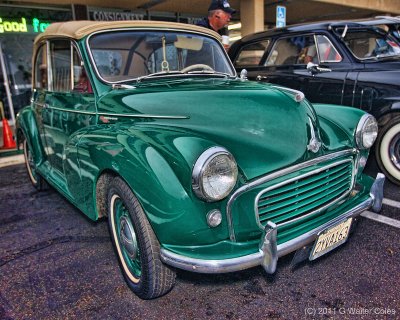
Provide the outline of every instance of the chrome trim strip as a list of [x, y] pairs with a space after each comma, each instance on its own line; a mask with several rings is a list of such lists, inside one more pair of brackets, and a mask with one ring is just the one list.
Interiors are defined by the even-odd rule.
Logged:
[[295, 96], [294, 100], [296, 101], [294, 102], [300, 102], [304, 100], [305, 98], [305, 97], [304, 93], [298, 90], [292, 89], [285, 87], [283, 87], [275, 85], [271, 85], [271, 87], [278, 89], [287, 93], [293, 94]]
[[162, 115], [142, 114], [125, 114], [109, 113], [105, 113], [99, 112], [98, 115], [102, 116], [121, 117], [141, 118], [148, 118], [167, 119], [188, 119], [191, 117], [187, 116], [177, 116], [173, 115], [173, 116]]
[[240, 195], [257, 186], [267, 182], [276, 178], [280, 176], [286, 175], [305, 168], [328, 160], [333, 160], [337, 158], [349, 155], [355, 155], [358, 151], [355, 149], [349, 149], [334, 153], [325, 155], [321, 157], [310, 160], [272, 173], [261, 177], [251, 182], [244, 185], [236, 190], [230, 197], [227, 203], [226, 210], [226, 214], [230, 237], [230, 241], [236, 241], [233, 224], [232, 217], [232, 211], [231, 213], [233, 203]]
[[51, 109], [64, 112], [73, 113], [82, 114], [93, 115], [97, 115], [97, 113], [95, 112], [86, 111], [74, 110], [62, 108], [55, 107], [51, 107], [47, 105], [44, 106], [48, 108], [49, 109]]
[[126, 114], [112, 113], [108, 113], [98, 112], [100, 113], [86, 111], [74, 110], [56, 107], [50, 107], [47, 105], [42, 105], [38, 103], [34, 102], [38, 105], [43, 107], [47, 107], [48, 109], [52, 109], [64, 112], [83, 114], [91, 115], [95, 115], [111, 117], [120, 117], [141, 118], [147, 118], [168, 119], [188, 119], [191, 117], [187, 116], [170, 116], [162, 115], [140, 114]]
[[[259, 216], [258, 203], [260, 198], [263, 194], [267, 192], [278, 188], [285, 185], [289, 184], [294, 181], [310, 176], [318, 174], [327, 169], [335, 167], [347, 162], [354, 162], [350, 159], [345, 159], [334, 163], [315, 170], [309, 172], [294, 178], [287, 180], [275, 185], [269, 187], [259, 192], [256, 196], [254, 206], [255, 210], [256, 220], [260, 228], [264, 230], [264, 226], [260, 223]], [[306, 214], [300, 216], [289, 221], [277, 224], [278, 227], [283, 226], [288, 224], [316, 214], [324, 210], [328, 207], [338, 202], [350, 193], [351, 190], [354, 183], [354, 178], [353, 171], [352, 169], [351, 176], [351, 181], [349, 189], [343, 194], [338, 198], [335, 199], [329, 203], [313, 211]]]

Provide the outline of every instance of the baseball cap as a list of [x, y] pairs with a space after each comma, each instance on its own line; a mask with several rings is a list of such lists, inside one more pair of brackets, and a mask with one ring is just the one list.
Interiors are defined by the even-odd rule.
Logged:
[[234, 14], [236, 11], [235, 9], [231, 8], [229, 2], [226, 0], [212, 0], [210, 5], [208, 9], [208, 11], [218, 10], [219, 9], [224, 11], [230, 14]]

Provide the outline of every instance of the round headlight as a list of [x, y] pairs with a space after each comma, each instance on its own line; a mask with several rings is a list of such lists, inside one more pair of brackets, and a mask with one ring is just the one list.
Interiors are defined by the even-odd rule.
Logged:
[[227, 196], [232, 190], [236, 183], [238, 171], [236, 162], [231, 154], [225, 149], [221, 147], [213, 147], [203, 152], [195, 163], [192, 174], [192, 187], [197, 197], [209, 202], [221, 200]]
[[366, 149], [371, 148], [376, 139], [378, 132], [378, 125], [376, 120], [372, 115], [366, 114], [361, 117], [361, 118], [357, 126], [356, 133], [356, 143], [358, 148], [362, 149]]

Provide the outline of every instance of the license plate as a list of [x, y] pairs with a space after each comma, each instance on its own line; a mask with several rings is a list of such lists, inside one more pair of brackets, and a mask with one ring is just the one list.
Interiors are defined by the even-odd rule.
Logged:
[[347, 239], [349, 234], [350, 228], [352, 222], [352, 218], [350, 218], [333, 227], [322, 232], [318, 237], [315, 243], [309, 258], [309, 260], [313, 260], [323, 255], [339, 246], [344, 243]]

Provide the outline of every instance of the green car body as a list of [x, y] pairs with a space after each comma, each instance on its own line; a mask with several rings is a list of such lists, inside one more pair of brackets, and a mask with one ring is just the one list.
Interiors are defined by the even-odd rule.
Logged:
[[[124, 275], [129, 285], [138, 296], [147, 299], [163, 295], [172, 288], [175, 275], [173, 268], [209, 273], [230, 272], [260, 265], [273, 274], [279, 257], [313, 243], [321, 232], [371, 207], [378, 212], [382, 199], [383, 178], [379, 175], [376, 180], [361, 173], [376, 134], [374, 119], [362, 111], [341, 106], [311, 105], [300, 92], [237, 77], [215, 33], [192, 26], [148, 21], [115, 23], [73, 22], [53, 25], [35, 42], [32, 104], [18, 114], [18, 134], [24, 143], [28, 172], [34, 185], [40, 190], [46, 180], [93, 221], [108, 215], [112, 237]], [[132, 32], [169, 32], [164, 38], [145, 36], [147, 46], [160, 51], [146, 55], [141, 52], [149, 70], [160, 55], [162, 70], [152, 69], [157, 74], [148, 76], [148, 72], [129, 78], [121, 78], [125, 51], [120, 56], [110, 50], [107, 57], [103, 35]], [[219, 53], [212, 71], [197, 63], [198, 72], [177, 67], [175, 74], [169, 69], [184, 49], [186, 62], [191, 50], [200, 50], [198, 43], [181, 41], [181, 32], [188, 40], [195, 36]], [[69, 67], [61, 55], [67, 42], [71, 42], [72, 66], [65, 77], [62, 70]], [[78, 91], [78, 75], [74, 73], [79, 67], [83, 68], [90, 84]], [[141, 41], [127, 49], [135, 52], [130, 61], [134, 61]], [[176, 56], [168, 53], [168, 42], [176, 46]], [[43, 65], [47, 66], [44, 77], [39, 74]], [[215, 65], [221, 63], [223, 68], [219, 73]], [[207, 190], [217, 193], [213, 199]]]

